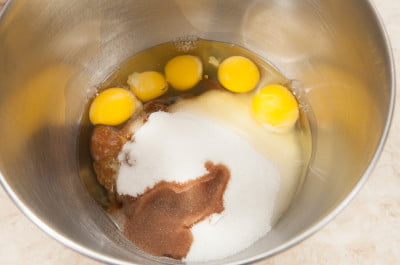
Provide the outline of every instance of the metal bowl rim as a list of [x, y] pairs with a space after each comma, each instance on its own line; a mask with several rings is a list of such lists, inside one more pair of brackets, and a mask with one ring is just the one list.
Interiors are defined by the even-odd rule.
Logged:
[[[386, 30], [382, 19], [378, 13], [376, 8], [370, 0], [365, 0], [367, 7], [371, 10], [385, 44], [385, 48], [387, 55], [388, 66], [390, 77], [390, 94], [389, 103], [387, 107], [388, 114], [386, 118], [384, 129], [378, 145], [370, 162], [364, 173], [353, 189], [338, 206], [333, 209], [332, 212], [303, 232], [284, 244], [278, 247], [259, 255], [232, 263], [227, 263], [227, 265], [242, 264], [248, 264], [262, 260], [282, 252], [298, 244], [318, 231], [331, 221], [346, 207], [365, 184], [377, 163], [386, 143], [390, 130], [394, 112], [396, 89], [395, 67], [393, 53], [388, 34]], [[19, 199], [8, 184], [0, 171], [0, 183], [10, 198], [25, 215], [38, 227], [47, 234], [65, 246], [93, 259], [110, 264], [121, 265], [132, 265], [132, 263], [113, 258], [80, 245], [70, 239], [66, 236], [56, 231], [45, 223]], [[7, 13], [8, 8], [15, 0], [8, 0], [0, 12], [0, 24], [3, 16]]]

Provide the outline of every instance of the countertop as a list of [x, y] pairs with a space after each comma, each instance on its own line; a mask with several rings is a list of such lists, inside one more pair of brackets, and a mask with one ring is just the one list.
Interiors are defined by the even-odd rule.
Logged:
[[[301, 265], [305, 264], [332, 265], [351, 265], [355, 264], [372, 265], [389, 265], [400, 264], [400, 109], [396, 108], [395, 114], [390, 135], [381, 157], [367, 183], [356, 197], [345, 210], [324, 228], [311, 237], [294, 247], [267, 260], [261, 261], [257, 265]], [[77, 253], [65, 247], [44, 233], [25, 217], [7, 196], [2, 188], [0, 188], [0, 264], [15, 265], [49, 265], [62, 264], [85, 265], [98, 265], [102, 264]], [[375, 5], [385, 24], [391, 40], [395, 61], [400, 65], [400, 0], [374, 0]], [[398, 84], [396, 88], [400, 88], [400, 66], [396, 73]], [[398, 93], [396, 102], [400, 102], [400, 93]], [[0, 0], [0, 9], [2, 4], [6, 0]]]

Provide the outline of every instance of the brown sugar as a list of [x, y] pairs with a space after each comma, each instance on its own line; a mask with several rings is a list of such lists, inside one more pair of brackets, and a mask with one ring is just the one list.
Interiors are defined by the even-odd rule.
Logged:
[[120, 132], [120, 131], [110, 126], [102, 125], [97, 125], [94, 129], [92, 133], [90, 148], [91, 146], [91, 155], [95, 161], [113, 159], [111, 158], [116, 158], [121, 150], [123, 145], [127, 141], [124, 137]]
[[185, 258], [190, 249], [193, 239], [190, 229], [193, 225], [203, 220], [214, 213], [220, 213], [224, 210], [223, 197], [226, 188], [230, 177], [230, 172], [228, 168], [221, 164], [215, 165], [208, 161], [205, 166], [209, 173], [194, 180], [181, 184], [174, 182], [169, 182], [161, 181], [141, 195], [135, 198], [128, 196], [124, 196], [123, 201], [125, 212], [127, 218], [124, 229], [125, 235], [141, 249], [151, 254], [158, 256], [164, 256], [179, 259]]

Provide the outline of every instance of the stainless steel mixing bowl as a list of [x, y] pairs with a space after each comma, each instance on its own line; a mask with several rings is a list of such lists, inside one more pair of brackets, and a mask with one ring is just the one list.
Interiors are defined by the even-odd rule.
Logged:
[[243, 46], [271, 61], [289, 78], [300, 80], [314, 115], [312, 126], [313, 152], [307, 175], [290, 208], [269, 234], [241, 253], [225, 259], [206, 264], [227, 264], [246, 263], [265, 258], [290, 247], [318, 230], [343, 209], [363, 185], [377, 160], [388, 132], [394, 104], [394, 78], [392, 58], [386, 35], [370, 3], [365, 0], [194, 0], [15, 0], [7, 3], [0, 19], [0, 157], [1, 183], [10, 196], [25, 214], [43, 230], [67, 246], [93, 258], [113, 264], [160, 264], [158, 260], [133, 248], [88, 193], [79, 176], [77, 139], [85, 103], [94, 94], [96, 86], [127, 58], [149, 47], [181, 37], [190, 36], [233, 43]]

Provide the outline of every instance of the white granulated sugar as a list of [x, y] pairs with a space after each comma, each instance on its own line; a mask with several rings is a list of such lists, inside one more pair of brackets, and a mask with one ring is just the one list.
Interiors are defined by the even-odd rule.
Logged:
[[204, 165], [207, 161], [224, 164], [230, 171], [231, 177], [224, 195], [224, 204], [225, 210], [219, 215], [215, 214], [192, 227], [193, 243], [185, 261], [203, 261], [223, 258], [234, 254], [246, 248], [263, 236], [271, 229], [271, 219], [274, 208], [275, 199], [279, 189], [280, 176], [275, 166], [248, 143], [239, 136], [215, 122], [196, 115], [182, 112], [173, 113], [157, 112], [151, 114], [147, 122], [135, 132], [134, 141], [126, 143], [119, 157], [121, 164], [117, 180], [117, 193], [137, 196], [160, 181], [173, 181], [182, 183], [202, 176], [207, 173]]

